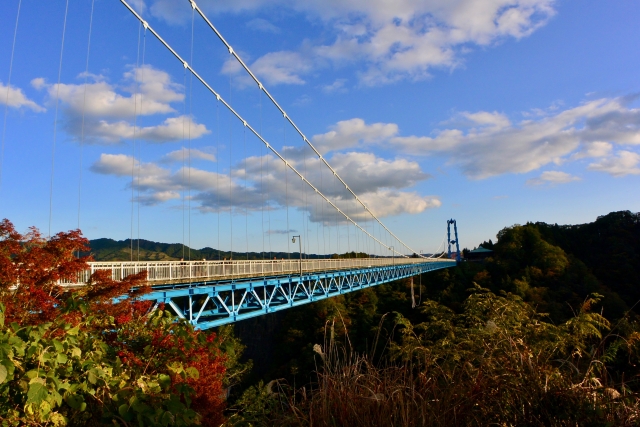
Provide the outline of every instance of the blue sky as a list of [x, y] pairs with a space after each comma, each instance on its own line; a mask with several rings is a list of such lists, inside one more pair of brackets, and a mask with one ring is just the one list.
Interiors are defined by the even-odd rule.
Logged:
[[[640, 211], [637, 188], [640, 181], [640, 59], [638, 55], [640, 4], [636, 1], [452, 0], [258, 0], [202, 1], [197, 3], [316, 148], [388, 228], [415, 251], [433, 252], [442, 241], [448, 218], [458, 219], [461, 245], [472, 248], [505, 226], [532, 221], [566, 224], [585, 223], [614, 210]], [[0, 217], [11, 219], [21, 231], [34, 224], [46, 233], [80, 227], [88, 237], [139, 238], [239, 250], [287, 250], [292, 234], [302, 234], [306, 252], [357, 250], [389, 253], [346, 222], [290, 172], [236, 119], [156, 40], [118, 0], [95, 0], [87, 69], [88, 36], [92, 1], [69, 0], [59, 86], [58, 75], [66, 1], [21, 2], [10, 83], [9, 74], [18, 0], [0, 3], [0, 113], [6, 114], [0, 195]], [[196, 13], [187, 0], [131, 0], [131, 5], [234, 109], [313, 184], [386, 246], [403, 246], [373, 222], [304, 143]]]

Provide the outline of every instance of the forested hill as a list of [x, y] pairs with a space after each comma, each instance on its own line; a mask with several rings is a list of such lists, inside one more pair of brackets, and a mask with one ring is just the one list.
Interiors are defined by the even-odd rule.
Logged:
[[[132, 244], [131, 239], [117, 240], [106, 238], [90, 240], [91, 255], [95, 261], [128, 261], [132, 259], [131, 249], [133, 245], [133, 259], [141, 261], [172, 261], [184, 259], [189, 260], [217, 260], [230, 259], [231, 253], [207, 247], [200, 249], [194, 249], [180, 243], [162, 243], [139, 239], [134, 239]], [[277, 257], [277, 259], [298, 259], [300, 253], [296, 252], [289, 253], [278, 252], [258, 253], [254, 252], [233, 252], [233, 260], [254, 260]], [[309, 258], [316, 257], [316, 255], [304, 255]]]
[[[581, 225], [561, 225], [538, 222], [508, 227], [497, 233], [498, 240], [494, 245], [491, 241], [482, 243], [483, 247], [494, 250], [493, 256], [485, 261], [479, 271], [477, 267], [463, 269], [468, 276], [454, 287], [457, 291], [452, 301], [463, 299], [464, 290], [474, 281], [497, 292], [503, 290], [519, 295], [556, 319], [562, 319], [571, 315], [571, 307], [575, 307], [591, 293], [604, 295], [602, 302], [606, 315], [617, 318], [640, 301], [640, 214], [627, 211], [619, 211], [598, 217], [595, 222]], [[434, 283], [440, 289], [445, 283]]]
[[628, 211], [620, 211], [601, 216], [593, 223], [563, 226], [540, 223], [535, 224], [546, 241], [561, 248], [567, 253], [574, 256], [586, 264], [590, 270], [603, 286], [615, 291], [628, 303], [633, 304], [640, 299], [640, 213], [632, 213]]

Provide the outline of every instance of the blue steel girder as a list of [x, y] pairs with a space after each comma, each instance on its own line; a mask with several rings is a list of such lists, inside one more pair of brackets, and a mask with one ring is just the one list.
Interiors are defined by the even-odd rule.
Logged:
[[186, 319], [199, 329], [207, 329], [301, 305], [420, 274], [426, 272], [455, 266], [455, 261], [444, 260], [413, 264], [403, 264], [346, 270], [308, 273], [302, 275], [247, 278], [229, 282], [202, 282], [154, 286], [152, 291], [141, 298], [144, 300], [150, 300], [167, 305], [181, 318]]

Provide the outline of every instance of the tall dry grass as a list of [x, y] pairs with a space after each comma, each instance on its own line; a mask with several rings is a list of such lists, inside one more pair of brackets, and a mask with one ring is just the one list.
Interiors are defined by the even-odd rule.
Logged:
[[497, 296], [481, 289], [468, 300], [463, 314], [456, 314], [430, 301], [422, 309], [426, 321], [415, 326], [399, 316], [397, 336], [386, 345], [386, 356], [376, 362], [370, 354], [356, 354], [347, 342], [338, 344], [333, 338], [333, 324], [323, 346], [315, 345], [318, 356], [317, 383], [310, 389], [293, 390], [282, 385], [261, 394], [273, 406], [261, 415], [245, 421], [251, 425], [336, 426], [640, 426], [640, 400], [632, 384], [615, 378], [624, 378], [607, 367], [624, 349], [620, 342], [625, 342], [628, 357], [636, 344], [627, 339], [622, 341], [609, 332], [611, 328], [606, 319], [588, 311], [594, 299], [587, 300], [575, 318], [563, 325], [556, 326], [543, 322], [530, 306], [511, 296]]

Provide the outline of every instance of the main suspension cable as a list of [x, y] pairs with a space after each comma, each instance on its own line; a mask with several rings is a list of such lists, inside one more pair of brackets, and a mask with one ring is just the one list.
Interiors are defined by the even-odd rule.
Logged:
[[[335, 169], [330, 165], [326, 159], [306, 137], [300, 129], [291, 118], [287, 116], [284, 110], [266, 88], [262, 84], [256, 76], [222, 35], [199, 7], [194, 0], [188, 0], [192, 8], [198, 12], [198, 13], [226, 47], [231, 55], [234, 56], [239, 63], [255, 82], [258, 86], [264, 92], [274, 105], [284, 116], [312, 150], [341, 183], [345, 188], [355, 199], [371, 216], [377, 222], [388, 232], [395, 237], [397, 241], [411, 252], [416, 252], [390, 231], [359, 197], [339, 175]], [[125, 0], [120, 1], [126, 4]]]
[[[187, 69], [228, 109], [230, 113], [238, 119], [269, 149], [281, 160], [285, 163], [286, 167], [291, 170], [316, 192], [321, 197], [343, 216], [348, 221], [349, 221], [361, 230], [373, 240], [380, 243], [378, 239], [370, 233], [364, 229], [325, 195], [323, 194], [271, 145], [248, 123], [244, 120], [242, 116], [209, 85], [151, 26], [149, 26], [140, 16], [125, 0], [120, 0], [123, 5], [138, 19], [146, 24], [148, 29], [183, 65]], [[283, 116], [291, 125], [291, 122], [285, 112]], [[407, 256], [394, 249], [394, 252], [404, 257]], [[299, 131], [297, 127], [293, 124], [294, 128]], [[333, 171], [334, 175], [337, 176], [337, 172]], [[409, 247], [403, 244], [405, 246], [413, 252]], [[231, 53], [234, 50], [230, 49]], [[365, 210], [368, 210], [365, 205]], [[266, 92], [267, 96], [270, 95]], [[361, 204], [363, 203], [358, 199]], [[399, 242], [400, 240], [396, 237]]]

